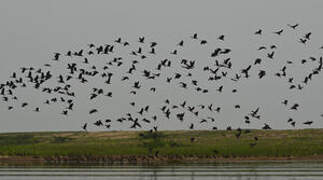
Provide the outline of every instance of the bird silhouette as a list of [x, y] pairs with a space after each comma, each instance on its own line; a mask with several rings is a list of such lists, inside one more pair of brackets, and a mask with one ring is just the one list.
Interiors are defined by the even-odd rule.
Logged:
[[304, 37], [306, 40], [310, 40], [310, 37], [312, 33], [310, 31], [308, 34], [307, 32], [304, 36]]
[[309, 125], [310, 125], [314, 122], [312, 121], [306, 121], [302, 124]]
[[143, 37], [139, 37], [139, 41], [140, 43], [144, 43], [145, 38]]
[[282, 29], [278, 31], [274, 31], [273, 33], [279, 35], [281, 35], [283, 33], [283, 29]]
[[[84, 104], [82, 96], [93, 105], [97, 103], [114, 103], [127, 99], [127, 105], [120, 110], [126, 114], [111, 119], [84, 122], [81, 126], [83, 130], [87, 131], [87, 125], [114, 130], [114, 121], [130, 129], [149, 128], [152, 132], [158, 129], [157, 125], [165, 119], [172, 120], [179, 120], [187, 129], [194, 129], [198, 122], [202, 127], [214, 130], [221, 129], [232, 130], [236, 138], [240, 139], [244, 132], [239, 128], [235, 131], [232, 127], [241, 127], [239, 123], [227, 123], [222, 127], [217, 124], [225, 121], [226, 110], [231, 110], [232, 117], [240, 117], [245, 126], [253, 128], [254, 122], [260, 119], [266, 119], [265, 110], [261, 105], [249, 111], [245, 111], [246, 105], [241, 99], [246, 88], [250, 88], [245, 83], [256, 83], [261, 82], [270, 83], [278, 81], [288, 90], [299, 98], [304, 89], [311, 87], [311, 83], [319, 80], [319, 75], [323, 66], [323, 58], [314, 53], [303, 57], [282, 57], [280, 53], [285, 46], [279, 41], [273, 41], [286, 35], [284, 39], [294, 35], [295, 45], [304, 44], [299, 50], [312, 47], [311, 41], [315, 40], [312, 32], [306, 31], [301, 33], [300, 24], [287, 24], [286, 30], [282, 28], [272, 32], [273, 36], [261, 36], [271, 30], [259, 29], [248, 34], [257, 36], [257, 43], [252, 46], [250, 54], [253, 60], [237, 61], [233, 54], [236, 50], [229, 46], [231, 38], [223, 33], [213, 39], [199, 38], [197, 32], [177, 40], [168, 48], [160, 48], [162, 44], [158, 41], [149, 40], [142, 36], [133, 42], [123, 37], [118, 37], [110, 42], [100, 44], [95, 43], [85, 44], [85, 48], [78, 48], [56, 52], [50, 59], [51, 63], [33, 67], [25, 66], [11, 73], [7, 81], [0, 83], [0, 96], [5, 108], [16, 113], [20, 106], [25, 111], [44, 113], [43, 108], [54, 107], [59, 108], [58, 112], [66, 116], [78, 112], [77, 109]], [[287, 113], [293, 113], [293, 117], [287, 120], [286, 126], [293, 127], [304, 125], [312, 125], [314, 121], [297, 122], [293, 119], [299, 109], [300, 104], [296, 103], [292, 104], [290, 97], [280, 100]], [[26, 101], [19, 97], [20, 89], [24, 91], [32, 89], [41, 94], [40, 101], [43, 106]], [[215, 102], [223, 100], [230, 95], [234, 104], [227, 104], [223, 106], [217, 106]], [[90, 108], [89, 115], [103, 117], [105, 111]], [[144, 104], [145, 95], [149, 95], [149, 100], [153, 101], [157, 98], [163, 98], [161, 103]], [[271, 123], [267, 122], [257, 128], [271, 129]], [[198, 102], [193, 98], [199, 98], [204, 102]], [[172, 98], [164, 97], [169, 94], [173, 94]], [[289, 58], [288, 61], [281, 61], [282, 58]], [[254, 101], [260, 101], [255, 95]], [[315, 47], [317, 51], [323, 48]], [[219, 119], [214, 116], [222, 115]], [[256, 145], [257, 138], [252, 144]], [[109, 107], [103, 104], [102, 108]], [[84, 96], [79, 92], [85, 92]]]
[[84, 125], [82, 127], [83, 130], [86, 131], [87, 131], [87, 123], [84, 123]]
[[287, 24], [287, 26], [295, 30], [299, 25], [298, 23], [293, 25]]
[[257, 58], [254, 63], [254, 65], [261, 64], [261, 61], [263, 61], [259, 58]]
[[55, 53], [54, 55], [54, 59], [52, 60], [58, 61], [61, 54], [59, 53]]
[[257, 35], [261, 35], [262, 33], [262, 29], [259, 29], [253, 34]]
[[190, 37], [193, 39], [197, 39], [198, 38], [197, 33], [194, 33], [193, 36]]
[[275, 52], [273, 50], [271, 53], [267, 53], [267, 57], [271, 59], [273, 59]]
[[260, 70], [258, 74], [260, 80], [262, 78], [266, 75], [266, 71], [262, 70]]
[[289, 109], [292, 110], [298, 110], [299, 105], [300, 104], [296, 103]]
[[89, 114], [97, 113], [99, 111], [97, 109], [93, 109], [89, 111]]
[[220, 40], [224, 41], [224, 37], [226, 36], [223, 35], [221, 35], [217, 38]]

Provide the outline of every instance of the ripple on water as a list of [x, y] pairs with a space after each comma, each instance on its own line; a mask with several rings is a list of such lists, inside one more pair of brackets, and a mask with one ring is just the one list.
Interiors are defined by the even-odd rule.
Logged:
[[59, 179], [70, 180], [98, 180], [105, 179], [114, 180], [121, 179], [128, 180], [140, 179], [145, 180], [151, 179], [170, 180], [168, 179], [177, 180], [191, 179], [198, 180], [304, 180], [308, 179], [315, 180], [323, 180], [323, 163], [245, 163], [241, 164], [217, 164], [213, 165], [207, 164], [199, 165], [157, 166], [152, 167], [146, 166], [94, 166], [72, 167], [0, 167], [0, 179], [13, 180], [55, 180]]

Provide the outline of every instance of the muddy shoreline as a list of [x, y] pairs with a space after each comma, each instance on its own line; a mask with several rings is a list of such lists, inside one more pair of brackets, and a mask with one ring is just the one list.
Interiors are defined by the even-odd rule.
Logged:
[[312, 156], [302, 157], [241, 157], [228, 157], [206, 156], [145, 156], [134, 156], [130, 155], [128, 156], [125, 155], [121, 156], [77, 156], [73, 157], [69, 156], [54, 156], [50, 157], [28, 156], [0, 156], [0, 165], [40, 165], [44, 164], [51, 165], [62, 165], [66, 164], [77, 165], [87, 165], [91, 164], [102, 165], [130, 165], [169, 164], [184, 164], [193, 163], [197, 164], [202, 163], [232, 163], [255, 162], [319, 162], [323, 162], [323, 155]]

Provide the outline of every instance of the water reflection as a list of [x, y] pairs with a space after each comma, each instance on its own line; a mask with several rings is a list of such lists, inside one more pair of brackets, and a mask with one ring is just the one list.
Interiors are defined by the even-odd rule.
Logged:
[[314, 180], [323, 179], [323, 163], [244, 163], [242, 164], [206, 164], [180, 165], [174, 166], [170, 165], [160, 166], [88, 166], [77, 167], [75, 166], [59, 167], [55, 166], [39, 167], [6, 167], [2, 166], [0, 169], [0, 179], [13, 180], [56, 180], [60, 179], [69, 180], [122, 180], [189, 180], [187, 179], [194, 180], [305, 180], [309, 179]]

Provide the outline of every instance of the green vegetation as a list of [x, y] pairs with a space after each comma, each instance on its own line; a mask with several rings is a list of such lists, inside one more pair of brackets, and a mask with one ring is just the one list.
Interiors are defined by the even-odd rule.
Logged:
[[[300, 157], [323, 156], [323, 129], [306, 129], [304, 130], [252, 130], [249, 133], [244, 130], [239, 138], [236, 137], [237, 131], [165, 131], [154, 133], [140, 131], [114, 132], [61, 132], [27, 133], [12, 133], [0, 134], [0, 156], [31, 156], [44, 157], [67, 156], [75, 157], [82, 156], [150, 156], [166, 157], [171, 156], [194, 157], [220, 157], [224, 158], [273, 157]], [[257, 142], [253, 137], [258, 137]]]

